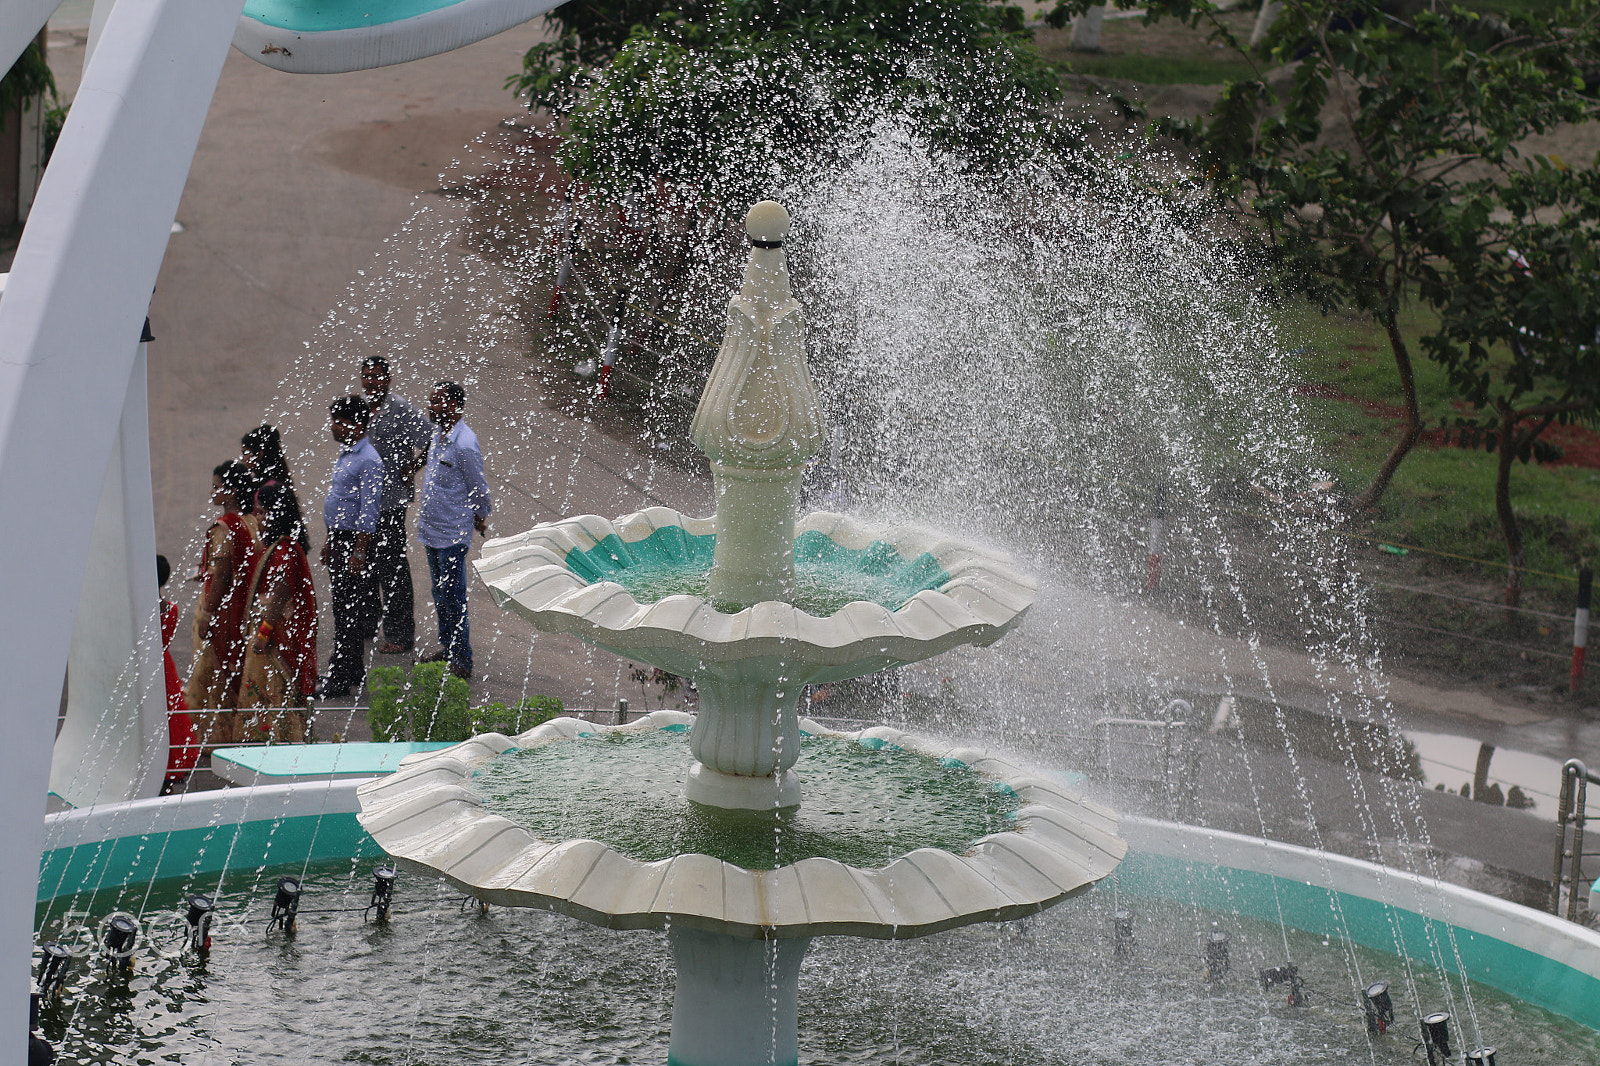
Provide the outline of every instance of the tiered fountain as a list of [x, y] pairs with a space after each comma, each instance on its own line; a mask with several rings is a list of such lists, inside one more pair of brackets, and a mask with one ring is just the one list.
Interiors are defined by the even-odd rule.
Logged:
[[[699, 716], [658, 711], [629, 726], [608, 727], [561, 718], [513, 739], [492, 733], [422, 758], [360, 789], [361, 825], [397, 860], [442, 875], [486, 903], [551, 909], [609, 928], [667, 928], [677, 971], [669, 1061], [685, 1066], [746, 1066], [797, 1062], [797, 973], [812, 935], [910, 938], [977, 922], [1014, 920], [1085, 890], [1114, 870], [1126, 852], [1113, 813], [1002, 759], [881, 728], [836, 734], [797, 716], [802, 687], [925, 659], [962, 644], [991, 644], [1018, 622], [1032, 604], [1035, 585], [993, 554], [909, 529], [871, 530], [838, 513], [795, 517], [802, 468], [823, 442], [820, 412], [805, 357], [802, 311], [791, 292], [783, 243], [790, 227], [786, 210], [770, 200], [753, 207], [745, 223], [753, 246], [740, 292], [730, 301], [725, 339], [693, 420], [693, 439], [712, 462], [717, 515], [699, 521], [659, 507], [612, 521], [581, 515], [487, 544], [476, 568], [500, 604], [546, 630], [570, 633], [617, 653], [692, 678], [700, 695]], [[585, 820], [581, 780], [629, 744], [629, 768], [640, 784], [635, 809]], [[825, 790], [804, 803], [797, 763], [805, 747], [831, 768]], [[651, 785], [679, 779], [685, 761], [669, 742], [686, 729], [693, 761], [676, 804]], [[880, 822], [898, 806], [916, 811], [904, 829], [883, 837]]]

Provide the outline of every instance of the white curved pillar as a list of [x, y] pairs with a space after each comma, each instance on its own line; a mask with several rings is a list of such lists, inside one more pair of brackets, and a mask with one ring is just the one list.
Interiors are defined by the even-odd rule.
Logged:
[[798, 1062], [797, 1015], [799, 969], [811, 938], [754, 940], [684, 928], [672, 928], [668, 935], [677, 971], [668, 1059], [669, 1066], [795, 1066]]
[[119, 431], [106, 469], [87, 559], [68, 663], [67, 711], [53, 749], [49, 791], [79, 808], [158, 795], [163, 776], [169, 740], [160, 638], [148, 421], [146, 345], [140, 344], [125, 396]]
[[[55, 720], [100, 492], [120, 425], [140, 332], [194, 152], [243, 0], [119, 0], [107, 18], [102, 42], [89, 63], [23, 233], [0, 307], [0, 674], [7, 679], [7, 698], [0, 707], [0, 774], [7, 817], [0, 819], [0, 850], [24, 871], [38, 868]], [[0, 1032], [17, 1047], [26, 1029], [35, 878], [27, 875], [0, 879]]]
[[61, 0], [5, 0], [0, 6], [0, 72], [9, 70], [26, 47], [37, 35], [60, 5]]

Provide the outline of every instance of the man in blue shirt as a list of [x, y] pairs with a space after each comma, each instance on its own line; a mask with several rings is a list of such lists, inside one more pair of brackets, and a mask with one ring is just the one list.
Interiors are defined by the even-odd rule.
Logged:
[[343, 447], [336, 461], [324, 507], [327, 532], [320, 559], [328, 567], [334, 623], [334, 647], [326, 677], [318, 691], [319, 700], [347, 699], [365, 678], [365, 641], [375, 636], [381, 611], [376, 568], [368, 564], [378, 527], [384, 477], [383, 461], [366, 435], [371, 410], [363, 398], [351, 395], [336, 399], [330, 406], [330, 433]]
[[486, 535], [486, 520], [492, 510], [492, 498], [484, 475], [482, 454], [476, 436], [461, 419], [465, 398], [463, 387], [453, 381], [438, 381], [429, 397], [428, 416], [436, 427], [427, 457], [426, 470], [418, 508], [418, 535], [426, 550], [442, 649], [422, 661], [448, 661], [453, 674], [466, 680], [471, 678], [473, 666], [466, 601], [466, 557], [474, 529]]

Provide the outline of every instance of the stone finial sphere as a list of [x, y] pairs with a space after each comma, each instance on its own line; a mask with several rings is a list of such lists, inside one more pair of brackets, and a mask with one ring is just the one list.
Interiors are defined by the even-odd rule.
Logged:
[[764, 200], [754, 205], [747, 214], [745, 226], [747, 233], [752, 240], [772, 242], [781, 242], [786, 238], [790, 230], [790, 217], [787, 211], [780, 203], [770, 200]]

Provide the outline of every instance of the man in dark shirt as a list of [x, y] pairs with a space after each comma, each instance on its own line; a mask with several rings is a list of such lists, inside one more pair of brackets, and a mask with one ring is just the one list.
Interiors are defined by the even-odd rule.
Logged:
[[380, 609], [376, 573], [368, 558], [377, 533], [384, 473], [383, 462], [367, 437], [370, 408], [365, 400], [354, 395], [341, 397], [330, 404], [330, 433], [343, 447], [335, 465], [324, 509], [327, 532], [320, 559], [328, 567], [334, 622], [334, 648], [327, 674], [319, 690], [318, 699], [346, 699], [365, 677], [365, 641], [376, 634]]
[[422, 467], [433, 431], [425, 415], [391, 389], [391, 373], [386, 358], [371, 355], [362, 362], [361, 379], [371, 412], [366, 435], [385, 464], [378, 526], [371, 562], [379, 588], [383, 614], [382, 630], [383, 642], [377, 650], [384, 654], [406, 654], [412, 650], [415, 638], [413, 581], [407, 554], [406, 511], [415, 494], [414, 475]]

